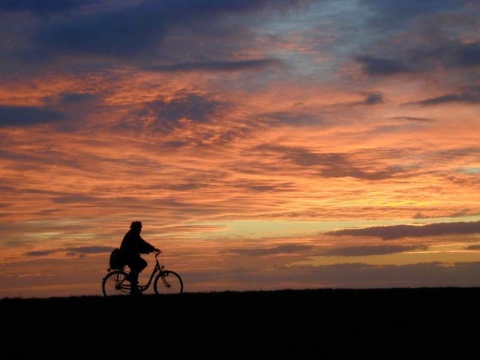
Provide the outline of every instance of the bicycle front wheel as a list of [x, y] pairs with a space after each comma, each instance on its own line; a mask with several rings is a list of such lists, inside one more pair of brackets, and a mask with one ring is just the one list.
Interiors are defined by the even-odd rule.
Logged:
[[169, 270], [164, 270], [159, 273], [156, 277], [154, 281], [154, 290], [157, 295], [168, 294], [181, 294], [183, 291], [183, 281], [179, 274], [173, 271]]
[[108, 296], [129, 295], [131, 287], [130, 283], [127, 279], [127, 273], [121, 270], [113, 270], [108, 273], [102, 280], [102, 286], [103, 296]]

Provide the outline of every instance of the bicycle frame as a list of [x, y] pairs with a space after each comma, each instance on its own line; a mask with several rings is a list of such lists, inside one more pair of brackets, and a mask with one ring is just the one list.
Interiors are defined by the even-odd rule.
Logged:
[[162, 272], [164, 266], [159, 263], [158, 256], [162, 253], [160, 252], [159, 252], [155, 254], [155, 259], [156, 263], [149, 278], [147, 283], [143, 284], [140, 284], [140, 283], [137, 285], [139, 290], [142, 292], [147, 290], [151, 285], [154, 278], [157, 273], [158, 272]]

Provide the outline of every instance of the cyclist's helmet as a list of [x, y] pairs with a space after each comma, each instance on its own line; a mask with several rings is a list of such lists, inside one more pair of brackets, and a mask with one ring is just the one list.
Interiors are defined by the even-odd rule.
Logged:
[[134, 229], [138, 230], [142, 228], [142, 223], [139, 221], [133, 221], [131, 224], [130, 228], [133, 229]]

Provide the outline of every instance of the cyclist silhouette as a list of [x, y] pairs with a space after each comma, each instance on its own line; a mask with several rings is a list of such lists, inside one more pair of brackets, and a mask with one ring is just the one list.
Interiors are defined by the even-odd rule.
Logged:
[[130, 269], [129, 281], [131, 282], [131, 295], [136, 295], [140, 294], [137, 286], [139, 274], [147, 267], [148, 263], [141, 256], [141, 254], [147, 254], [156, 251], [161, 251], [146, 241], [139, 235], [142, 230], [142, 223], [139, 221], [133, 221], [130, 226], [130, 230], [125, 235], [121, 243], [120, 248], [125, 263]]

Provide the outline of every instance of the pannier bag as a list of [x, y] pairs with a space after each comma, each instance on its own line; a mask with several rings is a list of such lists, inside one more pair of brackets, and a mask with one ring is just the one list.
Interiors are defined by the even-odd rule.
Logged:
[[114, 248], [111, 253], [110, 255], [109, 262], [109, 270], [118, 269], [123, 269], [125, 265], [121, 251], [119, 248]]

